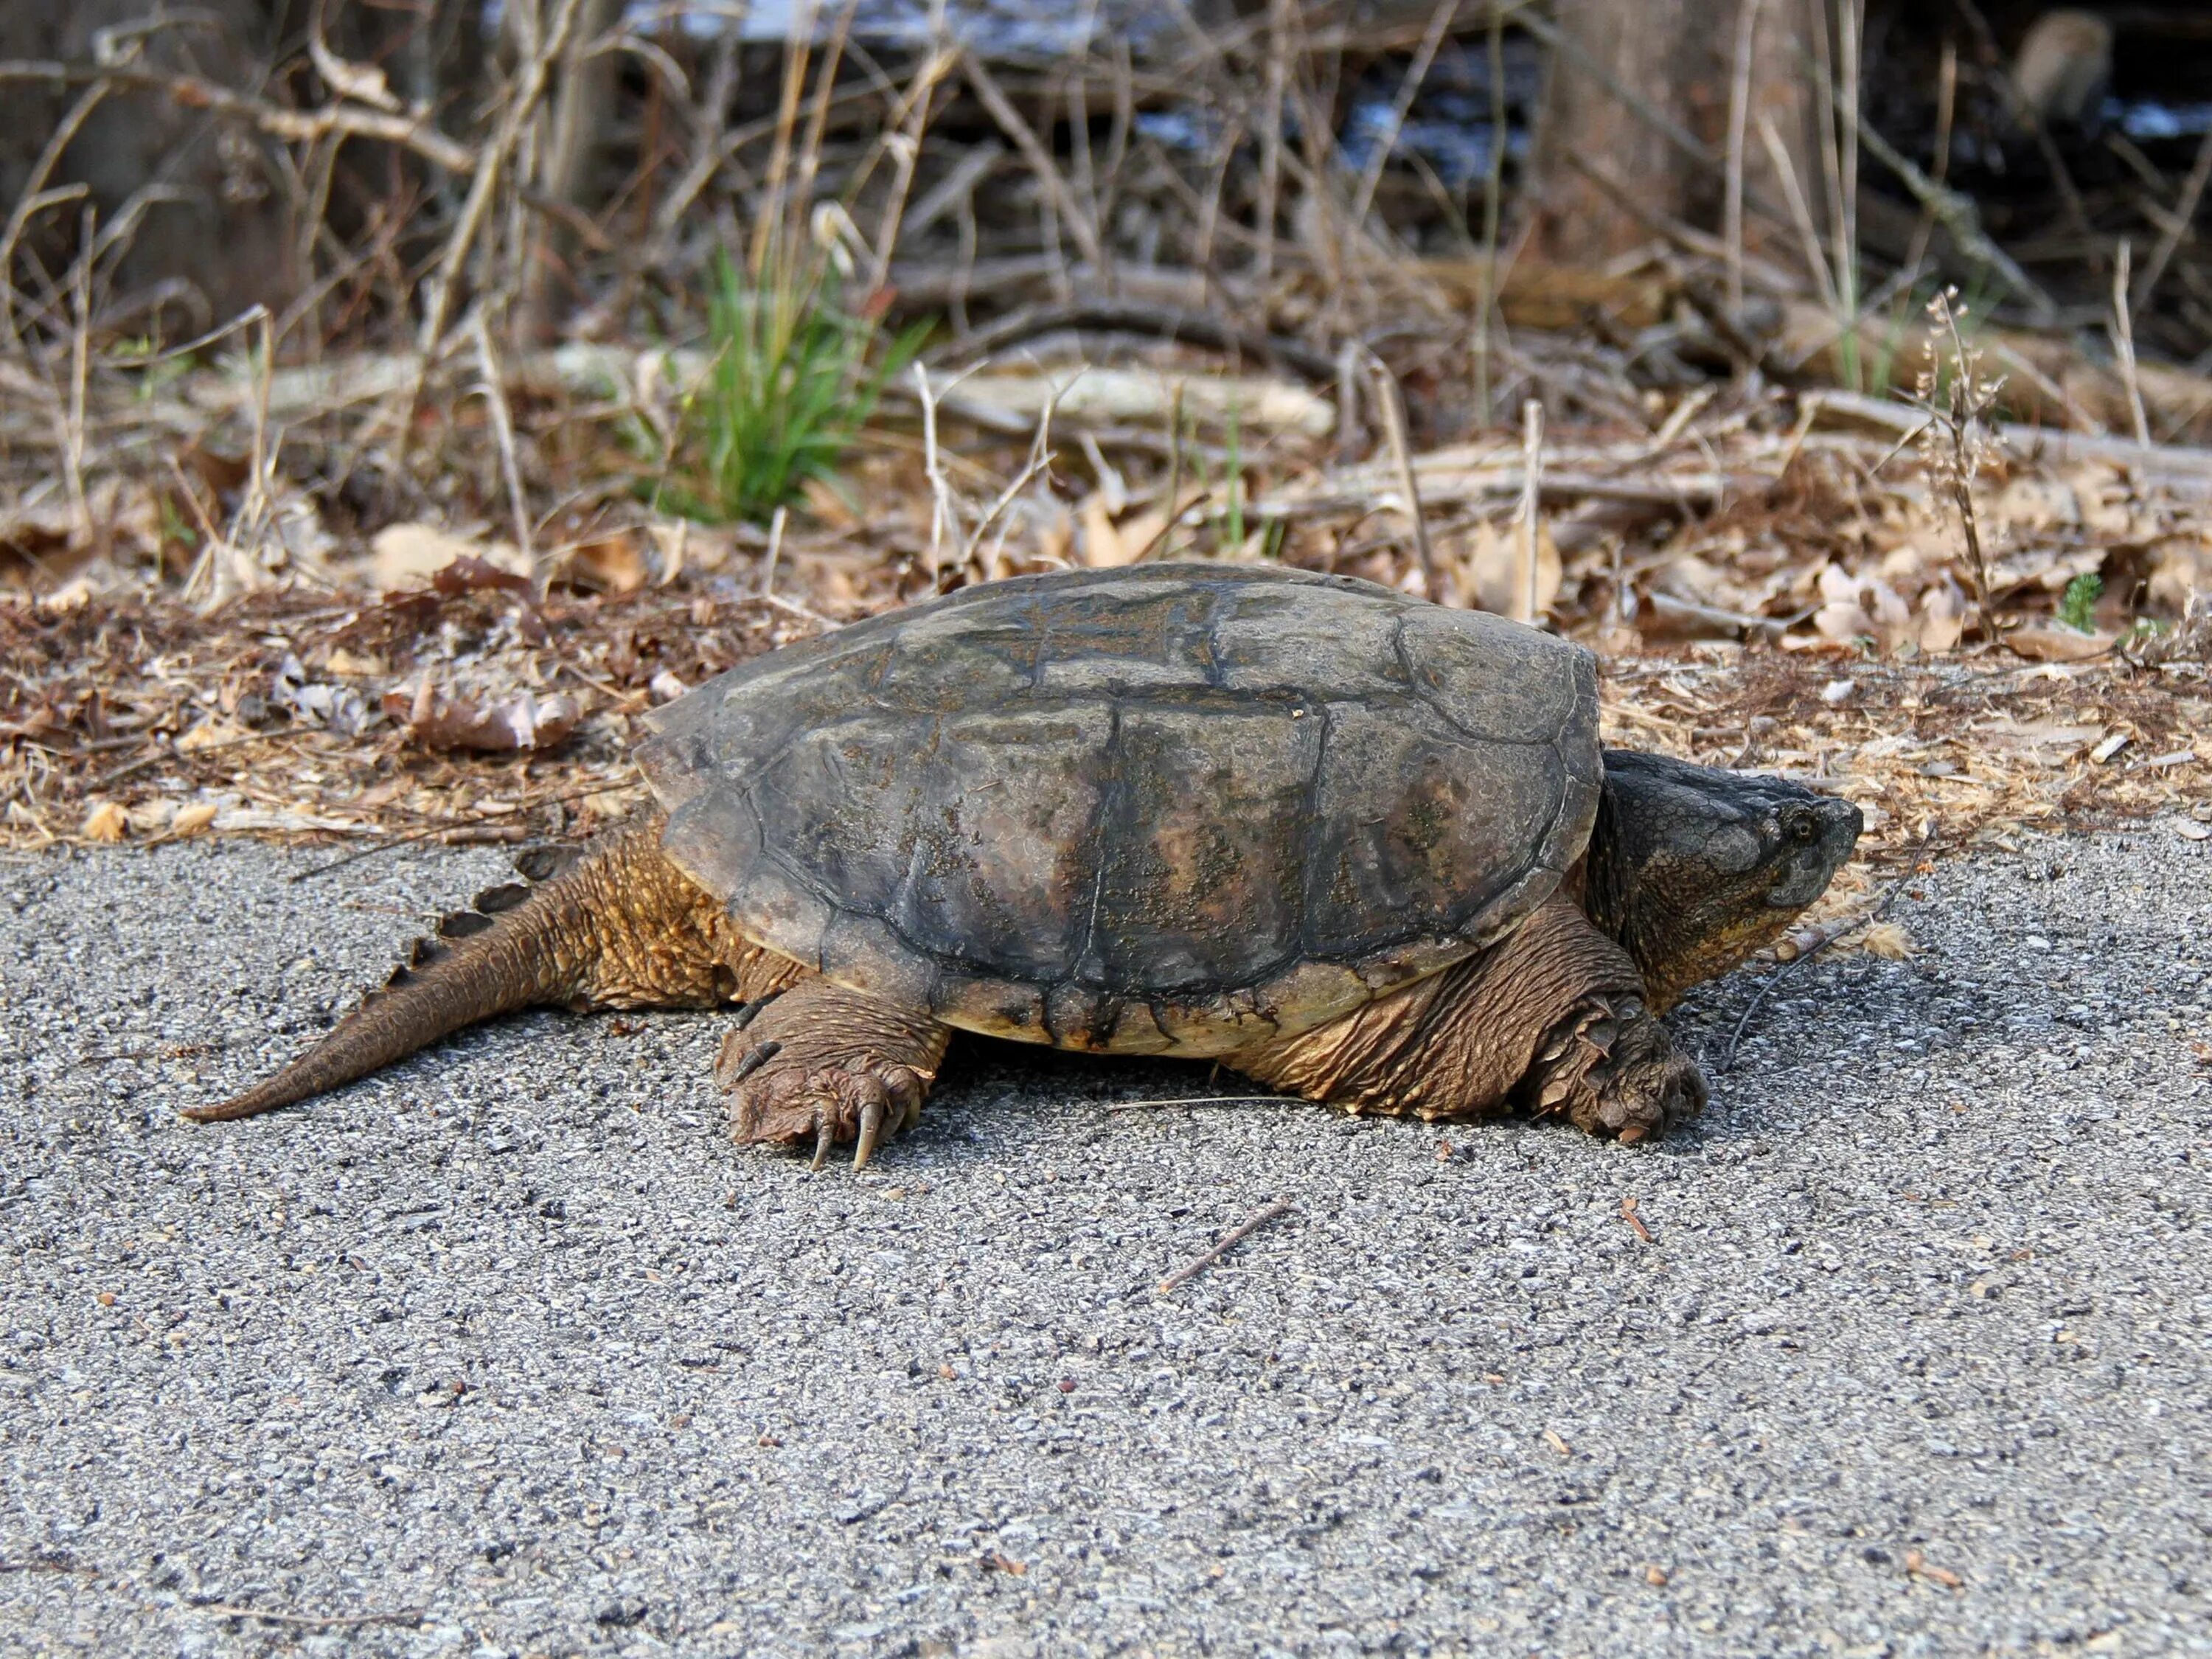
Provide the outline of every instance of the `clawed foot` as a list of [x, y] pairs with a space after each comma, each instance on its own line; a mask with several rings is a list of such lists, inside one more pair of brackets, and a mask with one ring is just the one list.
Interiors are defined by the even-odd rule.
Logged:
[[1535, 1109], [1537, 1115], [1564, 1114], [1580, 1127], [1631, 1144], [1661, 1134], [1698, 1115], [1708, 1099], [1709, 1087], [1697, 1065], [1677, 1051], [1664, 1028], [1638, 1005], [1629, 1004], [1618, 1010], [1585, 1010], [1554, 1036], [1540, 1059], [1540, 1083]]
[[910, 1066], [860, 1054], [827, 1060], [782, 1057], [782, 1044], [774, 1040], [751, 1041], [741, 1030], [726, 1039], [716, 1068], [717, 1082], [730, 1093], [731, 1130], [737, 1143], [815, 1147], [811, 1167], [819, 1170], [834, 1145], [854, 1141], [855, 1171], [866, 1166], [884, 1134], [902, 1133], [918, 1121], [929, 1080]]

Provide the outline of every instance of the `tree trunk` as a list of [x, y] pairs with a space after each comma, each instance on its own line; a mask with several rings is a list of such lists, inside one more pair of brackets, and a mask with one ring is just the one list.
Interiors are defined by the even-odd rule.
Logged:
[[[1554, 48], [1533, 173], [1535, 253], [1548, 260], [1577, 265], [1599, 263], [1650, 240], [1662, 220], [1677, 221], [1716, 235], [1726, 234], [1732, 103], [1741, 52], [1747, 74], [1741, 142], [1743, 188], [1753, 207], [1744, 213], [1753, 242], [1782, 237], [1795, 252], [1802, 244], [1790, 222], [1791, 182], [1815, 225], [1826, 225], [1838, 198], [1817, 143], [1817, 64], [1837, 62], [1832, 36], [1821, 37], [1826, 0], [1558, 0], [1560, 45]], [[1770, 125], [1793, 180], [1778, 171], [1761, 128]]]

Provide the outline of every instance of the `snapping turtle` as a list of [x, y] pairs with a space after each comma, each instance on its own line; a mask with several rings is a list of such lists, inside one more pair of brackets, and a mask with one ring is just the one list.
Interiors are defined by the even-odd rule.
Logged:
[[624, 1009], [742, 1004], [717, 1066], [738, 1141], [855, 1146], [864, 1164], [885, 1132], [913, 1123], [955, 1029], [1092, 1052], [1212, 1058], [1258, 1081], [1356, 1111], [1482, 1117], [1517, 1107], [1634, 1141], [1697, 1111], [1707, 1088], [1655, 1018], [1686, 986], [1736, 964], [1823, 891], [1860, 832], [1858, 811], [1791, 784], [1600, 747], [1594, 663], [1583, 649], [1493, 616], [1440, 608], [1364, 581], [1271, 568], [1184, 564], [1027, 577], [968, 590], [747, 662], [659, 711], [638, 757], [659, 808], [523, 886], [495, 889], [306, 1054], [246, 1096], [187, 1116], [243, 1117], [332, 1089], [480, 1018], [536, 1003]]

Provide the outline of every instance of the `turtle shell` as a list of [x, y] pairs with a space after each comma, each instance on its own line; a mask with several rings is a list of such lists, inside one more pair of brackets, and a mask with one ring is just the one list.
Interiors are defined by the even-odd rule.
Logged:
[[1443, 608], [1364, 581], [1269, 567], [1182, 564], [1054, 574], [975, 586], [749, 661], [658, 711], [638, 759], [668, 815], [665, 850], [754, 939], [848, 987], [929, 1010], [950, 1024], [988, 1034], [1098, 1052], [1219, 1055], [1266, 1034], [1304, 1030], [1486, 946], [1552, 894], [1589, 839], [1602, 782], [1593, 660], [1583, 649], [1493, 616]]

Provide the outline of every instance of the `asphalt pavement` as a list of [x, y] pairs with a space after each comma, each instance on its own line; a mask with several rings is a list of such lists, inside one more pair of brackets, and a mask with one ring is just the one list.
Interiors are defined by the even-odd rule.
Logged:
[[[1299, 1654], [1373, 1650], [1511, 1655], [2212, 1653], [2212, 847], [2154, 824], [2091, 841], [2030, 837], [1917, 880], [1894, 912], [1917, 946], [1906, 960], [1821, 957], [1767, 1000], [1701, 1123], [1662, 1145], [1620, 1149], [1557, 1127], [1352, 1122], [1304, 1104], [1158, 1105], [1235, 1088], [1204, 1072], [959, 1045], [921, 1127], [859, 1177], [728, 1145], [708, 1078], [720, 1020], [527, 1014], [475, 1032], [305, 1109], [197, 1129], [173, 1109], [227, 1095], [307, 1042], [431, 915], [501, 872], [493, 854], [398, 854], [294, 883], [328, 854], [234, 843], [0, 860], [0, 1650], [172, 1654]], [[1759, 979], [1750, 972], [1704, 992], [1674, 1024], [1714, 1055]], [[1242, 1221], [1291, 1206], [1170, 1295], [1156, 1287]]]

